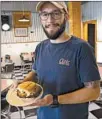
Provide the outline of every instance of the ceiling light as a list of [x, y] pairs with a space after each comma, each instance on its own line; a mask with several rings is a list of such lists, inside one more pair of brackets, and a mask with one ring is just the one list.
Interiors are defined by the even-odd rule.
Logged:
[[24, 16], [17, 21], [22, 22], [28, 22], [31, 21]]

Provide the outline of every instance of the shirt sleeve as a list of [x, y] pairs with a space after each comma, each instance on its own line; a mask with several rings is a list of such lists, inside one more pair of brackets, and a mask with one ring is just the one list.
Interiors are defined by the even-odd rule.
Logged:
[[85, 42], [83, 43], [82, 44], [80, 48], [79, 59], [79, 74], [82, 82], [87, 82], [91, 81], [100, 80], [100, 75], [98, 69], [98, 68], [95, 57], [93, 48], [87, 43]]

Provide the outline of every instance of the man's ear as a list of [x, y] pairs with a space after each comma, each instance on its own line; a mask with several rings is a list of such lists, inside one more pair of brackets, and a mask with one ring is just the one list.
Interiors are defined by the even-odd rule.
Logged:
[[66, 21], [69, 20], [69, 14], [65, 14], [65, 19]]

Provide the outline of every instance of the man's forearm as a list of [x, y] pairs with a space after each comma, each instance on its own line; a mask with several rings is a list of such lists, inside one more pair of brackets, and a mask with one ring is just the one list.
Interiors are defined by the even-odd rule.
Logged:
[[85, 88], [87, 87], [83, 88], [79, 90], [75, 91], [71, 93], [63, 94], [65, 95], [60, 95], [58, 96], [58, 100], [60, 104], [75, 104], [88, 102], [94, 100], [98, 98], [100, 93], [100, 88], [99, 87], [95, 88]]
[[32, 72], [29, 72], [27, 76], [25, 77], [23, 81], [25, 82], [26, 81], [34, 81], [32, 80], [36, 77], [36, 73], [34, 71], [30, 71]]

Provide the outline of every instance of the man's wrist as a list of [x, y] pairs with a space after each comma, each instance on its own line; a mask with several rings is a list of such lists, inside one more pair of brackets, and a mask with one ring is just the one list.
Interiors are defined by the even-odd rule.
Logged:
[[53, 97], [53, 103], [51, 105], [52, 108], [58, 107], [59, 106], [58, 97], [57, 95], [52, 95]]

